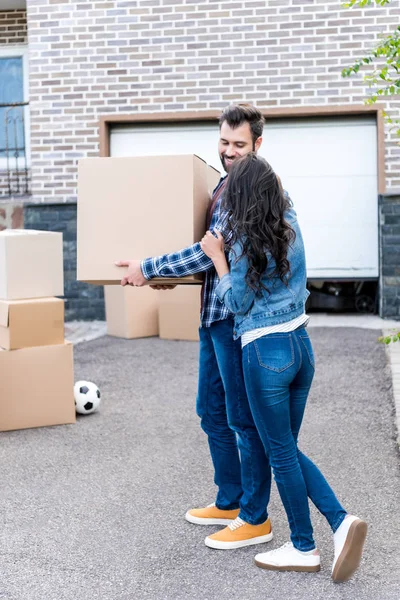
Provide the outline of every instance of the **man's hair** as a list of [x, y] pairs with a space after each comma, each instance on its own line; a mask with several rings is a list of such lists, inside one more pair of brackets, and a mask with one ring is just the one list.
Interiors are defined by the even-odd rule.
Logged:
[[220, 129], [225, 120], [229, 126], [234, 129], [246, 122], [249, 124], [251, 131], [253, 143], [262, 135], [265, 120], [261, 112], [255, 107], [249, 104], [233, 104], [225, 108], [220, 117], [219, 122]]

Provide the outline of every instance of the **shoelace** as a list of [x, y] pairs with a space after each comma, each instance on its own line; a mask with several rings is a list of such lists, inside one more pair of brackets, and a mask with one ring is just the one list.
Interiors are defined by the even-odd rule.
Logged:
[[228, 526], [232, 531], [246, 524], [245, 523], [240, 517], [235, 518], [232, 522], [228, 524]]
[[273, 554], [275, 555], [285, 551], [293, 547], [293, 546], [292, 542], [287, 542], [282, 545], [282, 546], [270, 551], [269, 554]]

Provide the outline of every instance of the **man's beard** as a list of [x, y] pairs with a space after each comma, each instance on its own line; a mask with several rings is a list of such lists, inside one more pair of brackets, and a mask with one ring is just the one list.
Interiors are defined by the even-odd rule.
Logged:
[[[226, 158], [225, 154], [221, 154], [220, 157], [221, 163], [226, 173], [227, 172], [228, 173], [230, 168], [232, 165], [232, 163], [240, 157], [234, 157], [230, 159], [233, 162], [229, 165], [228, 169], [224, 159]], [[252, 145], [252, 149], [251, 151], [255, 152], [255, 144], [253, 141]]]
[[224, 155], [220, 155], [220, 157], [221, 163], [225, 172], [228, 172], [227, 166], [225, 162], [225, 157]]

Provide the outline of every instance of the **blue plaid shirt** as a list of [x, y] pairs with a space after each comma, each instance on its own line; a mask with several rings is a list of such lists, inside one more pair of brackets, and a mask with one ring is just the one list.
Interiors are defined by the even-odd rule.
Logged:
[[[201, 326], [208, 327], [214, 322], [226, 319], [234, 316], [218, 298], [215, 292], [219, 279], [212, 261], [202, 250], [199, 243], [193, 245], [174, 253], [166, 254], [157, 257], [147, 258], [141, 262], [141, 267], [144, 277], [149, 280], [156, 277], [182, 277], [201, 272], [205, 272], [201, 318]], [[210, 230], [216, 229], [223, 232], [227, 214], [220, 209], [223, 193], [217, 202], [211, 219]], [[215, 189], [214, 193], [218, 190], [224, 179], [223, 177]]]

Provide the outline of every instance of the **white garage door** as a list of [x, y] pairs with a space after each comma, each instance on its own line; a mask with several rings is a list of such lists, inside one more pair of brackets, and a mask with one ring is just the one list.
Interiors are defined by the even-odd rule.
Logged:
[[[293, 201], [298, 214], [305, 242], [307, 259], [307, 271], [309, 279], [378, 278], [377, 137], [375, 119], [361, 118], [336, 118], [292, 119], [267, 121], [260, 154], [268, 160], [280, 176]], [[194, 123], [196, 124], [152, 125], [134, 125], [114, 126], [111, 132], [110, 152], [112, 156], [157, 155], [196, 153], [215, 168], [222, 169], [217, 152], [218, 128], [216, 124]]]

